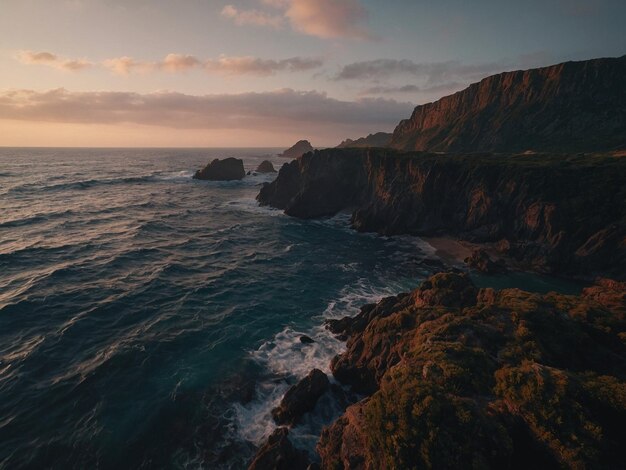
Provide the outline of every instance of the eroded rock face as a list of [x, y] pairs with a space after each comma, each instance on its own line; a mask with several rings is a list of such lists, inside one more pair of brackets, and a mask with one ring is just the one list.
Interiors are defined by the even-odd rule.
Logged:
[[242, 160], [230, 157], [225, 159], [215, 159], [204, 168], [196, 172], [193, 179], [219, 181], [239, 180], [245, 178], [245, 172]]
[[284, 427], [278, 427], [270, 436], [267, 441], [258, 451], [248, 470], [306, 470], [308, 466], [308, 458], [305, 452], [294, 448], [288, 437], [289, 430]]
[[626, 276], [626, 158], [596, 155], [585, 156], [551, 155], [444, 155], [421, 153], [404, 154], [382, 149], [327, 149], [305, 155], [300, 159], [284, 165], [275, 181], [264, 186], [257, 197], [260, 203], [283, 209], [287, 215], [303, 218], [331, 216], [343, 210], [352, 210], [352, 226], [360, 231], [376, 232], [387, 235], [408, 234], [429, 236], [447, 234], [478, 243], [492, 243], [524, 268], [549, 273], [587, 275], [599, 274], [620, 279]]
[[623, 283], [603, 279], [577, 296], [552, 293], [541, 295], [514, 289], [476, 289], [464, 274], [446, 273], [434, 276], [409, 295], [386, 299], [379, 304], [364, 308], [351, 325], [341, 324], [348, 337], [347, 351], [336, 360], [334, 369], [343, 371], [337, 378], [371, 395], [348, 408], [344, 414], [323, 432], [318, 447], [323, 469], [434, 468], [614, 468], [626, 459], [622, 428], [626, 413], [626, 298]]
[[563, 63], [557, 65], [524, 71], [506, 72], [488, 77], [464, 90], [431, 103], [416, 107], [411, 117], [397, 125], [390, 146], [405, 150], [421, 150], [451, 152], [495, 151], [500, 152], [546, 151], [575, 152], [618, 149], [626, 146], [626, 88], [623, 83], [626, 72], [626, 55], [622, 57]]
[[506, 266], [500, 261], [493, 261], [487, 252], [483, 249], [479, 248], [474, 250], [469, 257], [465, 258], [464, 261], [470, 269], [478, 271], [487, 274], [492, 274], [501, 273], [506, 271]]
[[276, 171], [271, 162], [267, 160], [265, 160], [259, 164], [256, 170], [256, 172], [261, 173], [275, 173]]
[[314, 149], [311, 144], [308, 140], [300, 140], [290, 148], [286, 150], [280, 155], [281, 157], [295, 159], [300, 157], [304, 154], [313, 151]]
[[309, 374], [288, 390], [281, 401], [280, 405], [272, 410], [272, 415], [276, 423], [280, 425], [292, 425], [297, 423], [304, 414], [312, 410], [321, 396], [329, 389], [330, 384], [326, 375], [318, 369], [313, 369]]
[[355, 140], [347, 139], [341, 142], [336, 148], [365, 148], [376, 147], [380, 148], [389, 146], [392, 137], [392, 133], [379, 132], [374, 134], [370, 134], [366, 137], [362, 137]]

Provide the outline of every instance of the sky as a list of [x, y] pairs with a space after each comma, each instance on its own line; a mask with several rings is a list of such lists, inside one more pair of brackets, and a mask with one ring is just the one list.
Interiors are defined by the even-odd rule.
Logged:
[[157, 147], [282, 147], [307, 138], [315, 146], [335, 146], [342, 140], [380, 131], [391, 132], [400, 120], [409, 117], [415, 105], [434, 101], [494, 73], [543, 66], [570, 60], [626, 55], [626, 2], [622, 0], [527, 0], [523, 1], [393, 0], [0, 0], [0, 146]]

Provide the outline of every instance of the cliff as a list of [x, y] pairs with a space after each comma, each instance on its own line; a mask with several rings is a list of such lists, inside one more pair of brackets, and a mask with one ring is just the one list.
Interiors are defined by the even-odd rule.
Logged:
[[515, 290], [477, 289], [465, 275], [441, 272], [424, 282], [418, 289], [363, 307], [359, 316], [329, 322], [330, 330], [347, 338], [347, 351], [334, 359], [331, 366], [337, 380], [368, 396], [347, 408], [344, 414], [323, 432], [318, 445], [322, 469], [443, 468], [525, 469], [530, 468], [620, 468], [626, 458], [626, 449], [623, 445], [623, 425], [626, 414], [626, 284], [604, 280], [575, 297], [553, 293], [542, 295]]
[[303, 218], [330, 216], [344, 210], [352, 210], [352, 225], [358, 230], [387, 234], [439, 235], [448, 234], [476, 242], [491, 243], [504, 254], [517, 261], [522, 267], [549, 273], [586, 276], [602, 273], [621, 278], [626, 278], [626, 158], [600, 155], [494, 155], [490, 154], [446, 155], [423, 153], [404, 153], [383, 149], [327, 149], [307, 154], [283, 166], [274, 182], [264, 185], [257, 198], [260, 203], [283, 209], [287, 215]]
[[598, 59], [579, 62], [569, 62], [532, 70], [508, 72], [488, 77], [464, 90], [431, 103], [416, 107], [411, 117], [400, 122], [394, 132], [390, 146], [397, 149], [454, 152], [496, 151], [519, 152], [528, 150], [570, 152], [626, 149], [626, 55], [619, 58]]
[[379, 132], [374, 134], [370, 134], [366, 137], [362, 137], [355, 140], [347, 139], [340, 143], [336, 148], [357, 148], [380, 147], [388, 147], [391, 141], [392, 133]]

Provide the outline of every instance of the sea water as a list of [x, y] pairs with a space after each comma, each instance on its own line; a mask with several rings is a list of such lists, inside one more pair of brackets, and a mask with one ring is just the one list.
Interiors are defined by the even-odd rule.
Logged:
[[[275, 429], [269, 413], [288, 387], [315, 367], [328, 372], [330, 359], [345, 347], [323, 328], [323, 319], [357, 314], [360, 305], [413, 288], [432, 271], [423, 260], [434, 256], [431, 248], [417, 238], [359, 234], [350, 229], [348, 214], [311, 222], [291, 218], [272, 208], [259, 207], [255, 199], [261, 184], [272, 180], [276, 174], [246, 176], [242, 181], [212, 182], [192, 180], [193, 173], [214, 158], [241, 157], [248, 172], [268, 157], [277, 169], [284, 163], [275, 149], [16, 149], [0, 148], [0, 468], [245, 468], [260, 443]], [[329, 423], [338, 411], [321, 403], [315, 413], [290, 432], [295, 444], [311, 452], [322, 425]], [[302, 333], [316, 340], [312, 345], [299, 342]]]

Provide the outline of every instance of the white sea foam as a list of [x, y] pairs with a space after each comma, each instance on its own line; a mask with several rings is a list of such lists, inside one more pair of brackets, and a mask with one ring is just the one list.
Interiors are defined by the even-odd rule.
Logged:
[[[271, 415], [271, 410], [278, 405], [291, 384], [303, 378], [314, 368], [320, 369], [328, 375], [330, 380], [334, 382], [330, 369], [331, 358], [345, 350], [345, 343], [334, 337], [323, 325], [323, 320], [357, 315], [362, 305], [380, 300], [382, 297], [394, 294], [391, 288], [374, 288], [365, 279], [361, 279], [353, 285], [345, 286], [336, 299], [330, 302], [320, 316], [318, 324], [308, 331], [297, 331], [290, 327], [286, 327], [271, 340], [264, 343], [256, 350], [251, 352], [251, 356], [267, 370], [267, 378], [256, 385], [256, 399], [247, 404], [235, 404], [235, 424], [239, 437], [258, 445], [262, 444], [276, 427]], [[290, 433], [292, 442], [297, 446], [313, 453], [322, 426], [328, 424], [342, 412], [331, 396], [325, 395], [318, 403], [314, 412], [306, 415], [301, 423], [293, 428]], [[310, 337], [316, 342], [306, 345], [299, 340], [302, 334]]]

